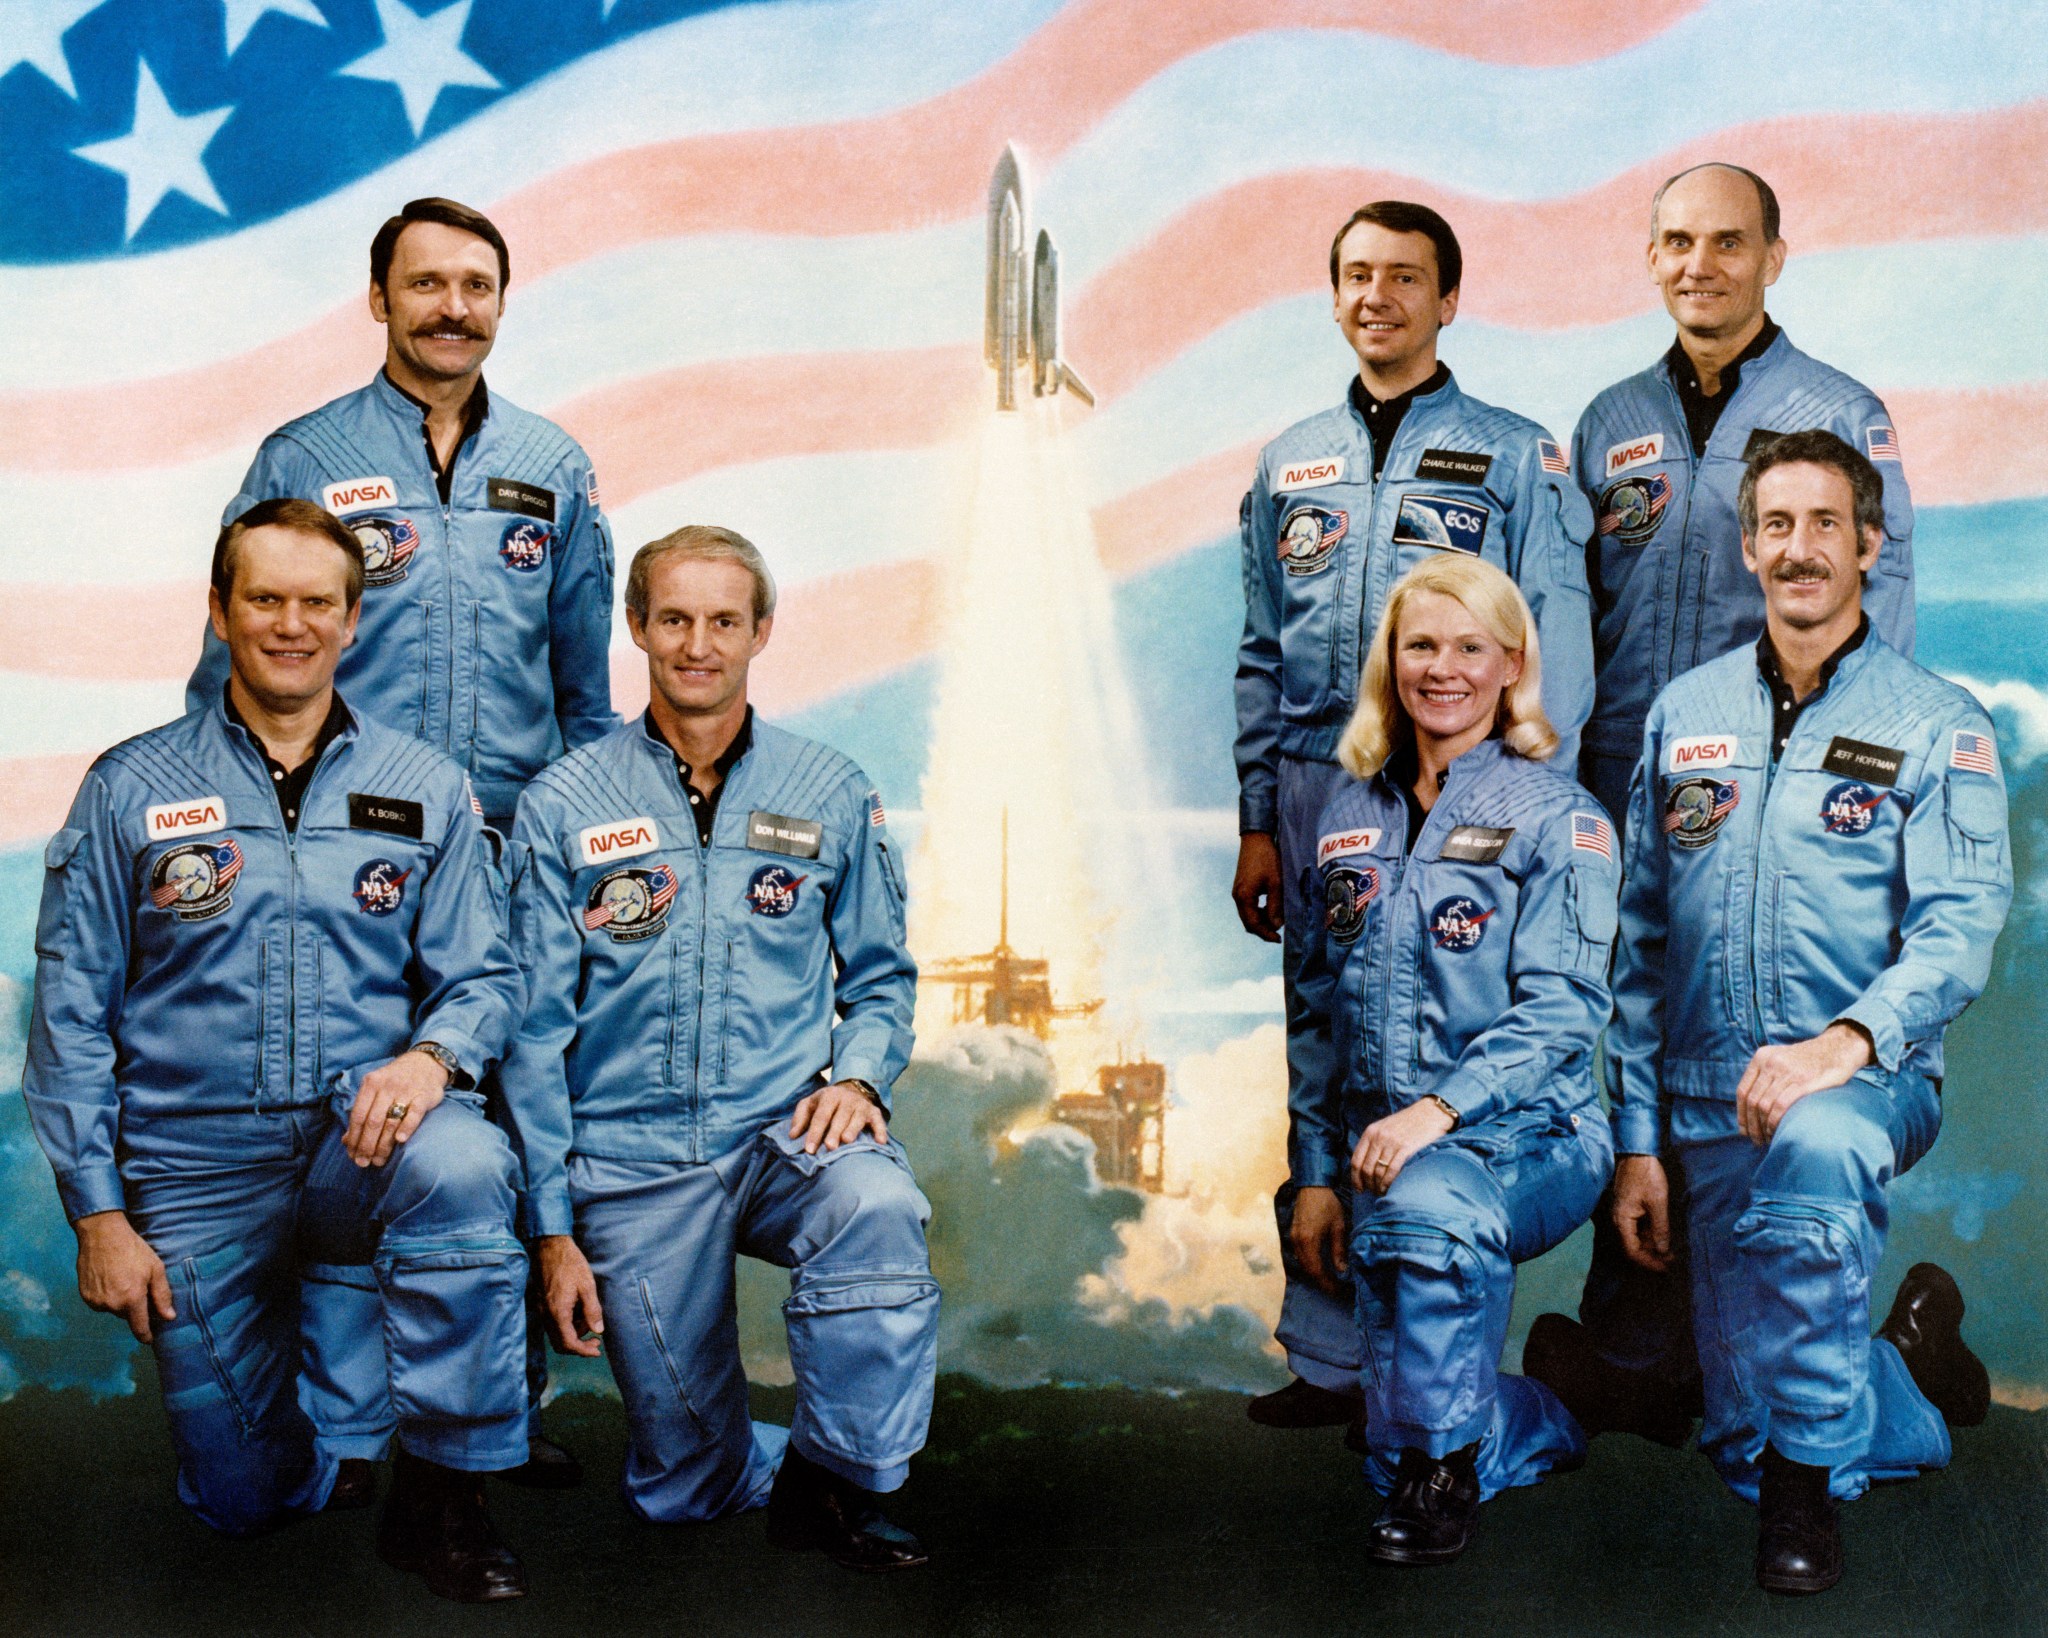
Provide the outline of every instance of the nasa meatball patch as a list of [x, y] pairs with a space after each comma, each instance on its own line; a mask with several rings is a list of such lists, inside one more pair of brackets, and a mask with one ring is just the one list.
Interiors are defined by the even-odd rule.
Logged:
[[244, 864], [238, 844], [231, 839], [221, 842], [190, 843], [168, 849], [156, 861], [149, 875], [149, 894], [153, 907], [170, 911], [181, 923], [208, 920], [226, 911], [232, 903], [233, 889]]
[[767, 865], [756, 870], [750, 878], [745, 893], [746, 902], [752, 914], [774, 918], [787, 916], [796, 908], [800, 888], [808, 878], [782, 865]]
[[651, 867], [632, 866], [610, 872], [594, 883], [587, 897], [582, 919], [587, 932], [603, 931], [616, 943], [639, 942], [661, 932], [679, 884], [673, 868], [664, 863]]
[[1856, 837], [1865, 834], [1872, 828], [1877, 810], [1885, 800], [1886, 792], [1859, 781], [1845, 781], [1832, 786], [1823, 799], [1820, 811], [1825, 833], [1834, 836]]
[[412, 872], [400, 868], [394, 861], [379, 858], [365, 863], [356, 874], [352, 896], [359, 910], [372, 916], [383, 917], [395, 913], [403, 903], [406, 882]]
[[1476, 556], [1482, 549], [1490, 511], [1487, 506], [1469, 501], [1411, 493], [1402, 498], [1392, 538], [1396, 545], [1418, 545], [1438, 550], [1452, 550]]
[[1431, 911], [1430, 928], [1433, 941], [1437, 948], [1456, 953], [1466, 953], [1478, 947], [1484, 936], [1487, 923], [1494, 912], [1481, 906], [1476, 899], [1458, 894], [1440, 901]]
[[1348, 511], [1304, 504], [1289, 511], [1282, 521], [1277, 542], [1279, 559], [1286, 574], [1295, 577], [1309, 576], [1326, 570], [1348, 530]]
[[545, 563], [547, 551], [552, 539], [552, 530], [534, 521], [523, 520], [509, 524], [501, 537], [499, 555], [507, 568], [520, 573], [531, 573], [539, 570]]

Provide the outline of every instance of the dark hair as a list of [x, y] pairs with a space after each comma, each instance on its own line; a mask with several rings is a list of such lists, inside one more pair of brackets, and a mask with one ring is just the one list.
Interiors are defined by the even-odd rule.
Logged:
[[498, 228], [482, 214], [455, 201], [437, 196], [412, 200], [378, 229], [370, 249], [370, 275], [372, 286], [384, 289], [398, 238], [406, 226], [419, 222], [431, 222], [458, 228], [486, 241], [495, 250], [500, 274], [500, 295], [509, 287], [509, 250]]
[[1754, 186], [1759, 197], [1765, 245], [1776, 243], [1780, 236], [1781, 219], [1779, 203], [1773, 189], [1758, 174], [1742, 166], [1723, 161], [1708, 161], [1688, 168], [1667, 178], [1659, 187], [1653, 197], [1651, 230], [1653, 242], [1657, 232], [1658, 211], [1665, 193], [1675, 182], [1698, 171], [1711, 168], [1726, 169], [1747, 178]]
[[1743, 536], [1754, 539], [1758, 524], [1756, 492], [1759, 478], [1771, 469], [1788, 464], [1812, 464], [1837, 470], [1849, 483], [1853, 498], [1853, 522], [1860, 550], [1863, 535], [1871, 528], [1884, 528], [1883, 481], [1872, 462], [1860, 451], [1831, 432], [1819, 428], [1786, 433], [1763, 445], [1748, 461], [1738, 489], [1737, 510]]
[[1354, 212], [1338, 231], [1330, 248], [1330, 274], [1333, 290], [1337, 287], [1339, 275], [1339, 253], [1343, 237], [1359, 223], [1372, 223], [1393, 232], [1423, 234], [1430, 239], [1436, 252], [1439, 299], [1459, 289], [1462, 275], [1462, 254], [1457, 238], [1447, 221], [1431, 208], [1417, 203], [1384, 199], [1367, 205]]
[[720, 526], [687, 525], [639, 548], [630, 564], [624, 596], [625, 607], [644, 624], [650, 611], [651, 576], [662, 560], [675, 555], [690, 559], [734, 562], [745, 568], [753, 579], [752, 611], [756, 625], [773, 615], [778, 597], [774, 579], [757, 547], [735, 531]]
[[322, 537], [344, 553], [346, 560], [346, 606], [353, 609], [360, 600], [366, 575], [363, 545], [350, 527], [314, 502], [290, 497], [262, 500], [222, 528], [216, 540], [211, 565], [211, 584], [224, 607], [231, 596], [240, 539], [251, 530], [264, 527], [281, 527]]

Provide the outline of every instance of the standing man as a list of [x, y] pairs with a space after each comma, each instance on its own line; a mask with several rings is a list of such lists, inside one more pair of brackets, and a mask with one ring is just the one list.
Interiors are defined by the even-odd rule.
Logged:
[[521, 1311], [527, 1259], [514, 1233], [516, 1160], [472, 1088], [516, 1027], [524, 993], [504, 935], [497, 873], [464, 773], [441, 754], [354, 713], [331, 682], [356, 627], [364, 564], [355, 534], [310, 502], [263, 502], [221, 532], [212, 563], [211, 624], [231, 659], [226, 685], [183, 719], [115, 747], [96, 761], [47, 853], [25, 1100], [79, 1239], [79, 1291], [89, 1307], [120, 1314], [157, 1355], [185, 1503], [216, 1530], [241, 1535], [324, 1505], [338, 1469], [297, 1401], [301, 1238], [326, 1260], [369, 1270], [386, 1313], [372, 1340], [399, 1403], [397, 1477], [377, 1536], [380, 1556], [461, 1602], [521, 1597], [524, 1573], [483, 1510], [482, 1474], [526, 1460]]
[[[1311, 884], [1317, 817], [1343, 777], [1334, 755], [1353, 708], [1361, 662], [1393, 582], [1433, 551], [1455, 551], [1489, 560], [1515, 580], [1535, 615], [1543, 657], [1543, 707], [1562, 739], [1557, 761], [1569, 769], [1594, 696], [1585, 556], [1593, 521], [1560, 449], [1535, 422], [1465, 396], [1437, 357], [1438, 334], [1456, 313], [1463, 255], [1448, 222], [1423, 205], [1385, 200], [1358, 210], [1339, 230], [1329, 254], [1335, 320], [1358, 362], [1347, 400], [1290, 428], [1266, 447], [1240, 513], [1247, 614], [1236, 680], [1241, 846], [1232, 892], [1243, 925], [1258, 938], [1281, 942], [1289, 1041], [1289, 1177], [1275, 1198], [1287, 1287], [1277, 1334], [1296, 1380], [1250, 1404], [1252, 1420], [1275, 1426], [1341, 1425], [1361, 1416], [1358, 1327], [1341, 1277], [1347, 1232], [1338, 1200], [1350, 1153], [1343, 1134], [1303, 1092], [1329, 1079], [1301, 1005], [1295, 974], [1322, 904]], [[1295, 1251], [1303, 1237], [1327, 1248], [1312, 1276]], [[1297, 1222], [1297, 1190], [1311, 1189], [1308, 1223]]]
[[[701, 1520], [767, 1504], [770, 1540], [875, 1572], [923, 1565], [925, 1549], [878, 1508], [924, 1441], [934, 1389], [938, 1300], [923, 1233], [930, 1211], [888, 1126], [888, 1091], [911, 1054], [915, 966], [905, 946], [904, 885], [878, 793], [844, 756], [757, 720], [746, 698], [748, 667], [771, 635], [775, 587], [757, 550], [731, 530], [690, 526], [640, 549], [625, 591], [630, 635], [649, 657], [650, 705], [645, 718], [560, 761], [528, 787], [512, 838], [513, 927], [532, 998], [502, 1079], [526, 1169], [527, 1203], [557, 1345], [593, 1357], [601, 1335], [626, 1406], [631, 1437], [623, 1484], [629, 1506], [652, 1521]], [[734, 1256], [742, 1252], [791, 1269], [794, 1289], [784, 1308], [798, 1397], [790, 1430], [750, 1424], [734, 1314]]]
[[[1653, 367], [1604, 391], [1583, 414], [1574, 438], [1575, 473], [1599, 520], [1591, 561], [1598, 699], [1586, 729], [1582, 779], [1619, 824], [1626, 819], [1626, 796], [1650, 703], [1671, 678], [1757, 640], [1765, 602], [1745, 565], [1735, 501], [1747, 459], [1774, 436], [1823, 427], [1864, 453], [1882, 474], [1884, 542], [1863, 592], [1863, 606], [1886, 645], [1909, 659], [1913, 651], [1912, 507], [1890, 414], [1869, 389], [1799, 351], [1765, 312], [1765, 294], [1785, 264], [1778, 201], [1763, 179], [1740, 167], [1715, 162], [1669, 178], [1653, 198], [1648, 267], [1678, 331], [1672, 347]], [[1570, 1404], [1591, 1433], [1620, 1427], [1672, 1445], [1686, 1439], [1700, 1396], [1682, 1269], [1665, 1279], [1625, 1259], [1603, 1211], [1596, 1214], [1595, 1248], [1581, 1309], [1585, 1330], [1561, 1315], [1542, 1315], [1531, 1330], [1526, 1363]]]
[[1729, 1485], [1761, 1507], [1756, 1579], [1771, 1592], [1818, 1592], [1838, 1580], [1843, 1564], [1833, 1499], [1948, 1462], [1948, 1424], [1981, 1422], [1989, 1402], [1986, 1370], [1960, 1339], [1963, 1302], [1952, 1278], [1929, 1263], [1911, 1269], [1878, 1336], [1869, 1335], [1870, 1280], [1885, 1247], [1887, 1184], [1926, 1154], [1940, 1129], [1943, 1031], [1982, 990], [2013, 890], [2005, 798], [1991, 723], [1976, 699], [1893, 651], [1862, 609], [1886, 545], [1881, 476], [1860, 450], [1818, 429], [1780, 437], [1751, 459], [1737, 497], [1744, 557], [1765, 598], [1764, 635], [1670, 684], [1651, 709], [1631, 796], [1607, 1067], [1619, 1141], [1613, 1218], [1629, 1257], [1653, 1271], [1670, 1268], [1672, 1183], [1682, 1184], [1706, 1414], [1701, 1445]]
[[[446, 198], [414, 199], [378, 230], [370, 248], [369, 310], [388, 333], [385, 365], [371, 384], [286, 425], [266, 439], [226, 516], [230, 520], [267, 498], [302, 497], [343, 518], [363, 544], [366, 572], [358, 642], [344, 653], [337, 679], [358, 711], [449, 754], [469, 775], [487, 823], [505, 833], [524, 783], [552, 760], [614, 728], [608, 672], [614, 552], [588, 457], [562, 429], [489, 393], [482, 377], [509, 286], [509, 253], [501, 232], [483, 215]], [[391, 1428], [391, 1411], [376, 1349], [373, 1298], [352, 1269], [309, 1269], [307, 1403], [330, 1447], [349, 1462], [334, 1505], [366, 1502]], [[534, 1452], [516, 1477], [543, 1486], [573, 1485], [580, 1475], [573, 1456], [540, 1435], [538, 1399], [546, 1380], [545, 1348], [537, 1321], [528, 1352]], [[229, 664], [224, 644], [210, 636], [186, 694], [189, 710], [216, 698]]]

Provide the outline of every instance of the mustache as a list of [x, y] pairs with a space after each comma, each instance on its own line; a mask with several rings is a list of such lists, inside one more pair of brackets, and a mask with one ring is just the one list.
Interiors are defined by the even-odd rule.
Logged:
[[414, 328], [410, 333], [413, 337], [456, 337], [464, 339], [481, 340], [487, 339], [483, 332], [463, 323], [443, 321]]
[[1772, 570], [1772, 580], [1783, 582], [1825, 581], [1833, 578], [1833, 570], [1828, 564], [1817, 562], [1781, 563]]

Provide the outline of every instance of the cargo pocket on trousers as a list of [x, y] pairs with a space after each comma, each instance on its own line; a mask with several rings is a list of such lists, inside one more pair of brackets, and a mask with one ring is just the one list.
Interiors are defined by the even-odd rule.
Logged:
[[[813, 1285], [802, 1280], [783, 1305], [791, 1362], [797, 1382], [825, 1387], [804, 1397], [813, 1435], [829, 1449], [857, 1463], [880, 1467], [903, 1461], [922, 1446], [930, 1416], [936, 1357], [939, 1286], [928, 1274], [892, 1270], [840, 1274]], [[918, 1385], [909, 1393], [882, 1392], [903, 1381]]]
[[1756, 1374], [1757, 1388], [1768, 1404], [1824, 1415], [1840, 1414], [1852, 1406], [1850, 1358], [1868, 1343], [1860, 1319], [1868, 1313], [1869, 1273], [1863, 1266], [1859, 1237], [1829, 1215], [1760, 1207], [1737, 1219], [1731, 1234], [1741, 1262], [1741, 1288], [1734, 1296], [1743, 1315], [1738, 1351]]

